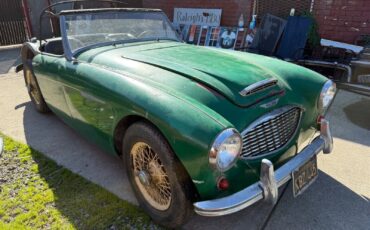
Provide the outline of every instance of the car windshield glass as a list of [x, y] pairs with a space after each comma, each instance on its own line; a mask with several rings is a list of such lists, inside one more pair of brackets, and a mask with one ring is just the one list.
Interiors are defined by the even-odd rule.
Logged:
[[176, 33], [170, 25], [166, 17], [162, 12], [128, 11], [108, 11], [103, 12], [93, 12], [77, 14], [65, 15], [65, 26], [67, 38], [72, 52], [74, 52], [82, 48], [102, 44], [114, 44], [127, 42], [140, 41], [155, 40], [159, 39], [164, 40], [178, 40]]

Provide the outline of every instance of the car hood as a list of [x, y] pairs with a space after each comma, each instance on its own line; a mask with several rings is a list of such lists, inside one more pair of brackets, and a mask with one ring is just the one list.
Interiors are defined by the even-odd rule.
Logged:
[[[97, 54], [90, 54], [90, 60], [93, 55], [92, 62], [96, 62], [113, 68], [117, 68], [114, 62], [120, 61], [123, 63], [128, 60], [138, 62], [142, 64], [150, 65], [165, 71], [174, 73], [178, 76], [184, 77], [196, 82], [222, 95], [230, 101], [239, 106], [249, 106], [253, 101], [257, 101], [267, 95], [275, 95], [282, 92], [285, 87], [285, 83], [280, 79], [279, 75], [269, 69], [264, 57], [252, 54], [246, 55], [241, 52], [237, 52], [205, 47], [199, 47], [181, 43], [167, 42], [169, 43], [145, 44], [127, 46], [120, 48], [111, 49]], [[274, 79], [278, 80], [278, 84], [260, 93], [246, 97], [241, 95], [240, 91], [253, 84], [267, 79]]]
[[[305, 107], [315, 106], [320, 90], [327, 79], [321, 75], [305, 68], [283, 61], [265, 56], [242, 52], [184, 44], [185, 43], [163, 41], [157, 42], [152, 41], [100, 47], [83, 52], [76, 59], [106, 68], [126, 76], [138, 79], [178, 97], [203, 105], [225, 116], [225, 100], [239, 108], [249, 108], [255, 105], [268, 102], [279, 98], [280, 103], [275, 106], [281, 106], [285, 103], [296, 104]], [[278, 84], [258, 91], [246, 96], [241, 96], [240, 91], [251, 85], [267, 79], [276, 79]], [[230, 106], [227, 110], [232, 111]]]

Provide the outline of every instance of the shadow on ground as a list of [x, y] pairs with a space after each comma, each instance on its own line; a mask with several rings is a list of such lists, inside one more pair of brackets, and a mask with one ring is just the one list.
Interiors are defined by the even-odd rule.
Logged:
[[[78, 137], [76, 133], [65, 125], [53, 114], [38, 114], [30, 101], [16, 106], [15, 110], [24, 107], [24, 129], [26, 136], [27, 144], [41, 152], [43, 145], [55, 145], [55, 153], [50, 153], [45, 156], [52, 159], [52, 160], [66, 158], [65, 161], [58, 165], [53, 161], [46, 161], [44, 157], [40, 157], [38, 152], [32, 151], [33, 160], [38, 164], [38, 173], [48, 185], [53, 192], [55, 202], [52, 205], [77, 229], [129, 229], [132, 227], [157, 229], [149, 219], [149, 217], [140, 210], [127, 202], [127, 199], [122, 200], [115, 194], [87, 180], [95, 182], [103, 180], [98, 176], [102, 176], [110, 177], [105, 172], [104, 164], [98, 165], [102, 162], [96, 162], [96, 165], [89, 164], [89, 156], [86, 152], [98, 155], [100, 160], [108, 162], [121, 162], [115, 157], [102, 153], [106, 159], [100, 157], [101, 152], [95, 145], [86, 143]], [[74, 174], [64, 168], [65, 164], [71, 166], [73, 160], [75, 164], [72, 168], [80, 168]], [[109, 178], [106, 187], [113, 190], [117, 187], [122, 186], [122, 180], [114, 180], [120, 184], [114, 186], [109, 184]], [[114, 170], [122, 179], [125, 178], [125, 174], [120, 166]], [[88, 175], [80, 176], [82, 170], [87, 175], [90, 170], [97, 173]], [[132, 195], [132, 192], [122, 189], [123, 193]], [[70, 146], [76, 144], [79, 149]], [[59, 132], [54, 130], [55, 128], [60, 129]], [[74, 144], [70, 138], [75, 139]], [[65, 149], [60, 147], [65, 145]], [[96, 168], [93, 166], [100, 166]], [[130, 190], [129, 184], [127, 185]], [[50, 146], [48, 148], [50, 152]]]
[[293, 198], [291, 185], [287, 190], [276, 209], [266, 229], [368, 229], [370, 225], [370, 206], [369, 197], [359, 195], [324, 172], [320, 170], [318, 180], [304, 193], [295, 199]]
[[344, 108], [344, 111], [347, 117], [352, 123], [369, 131], [370, 131], [370, 120], [369, 122], [370, 114], [370, 98], [362, 98], [361, 100], [349, 105]]
[[[185, 226], [185, 229], [283, 229], [367, 229], [370, 224], [370, 205], [369, 198], [358, 195], [350, 189], [322, 171], [320, 171], [316, 182], [301, 195], [296, 198], [293, 197], [291, 182], [283, 195], [280, 190], [281, 199], [273, 212], [269, 221], [266, 210], [267, 204], [259, 203], [248, 208], [240, 212], [227, 216], [210, 218], [197, 216]], [[266, 214], [266, 216], [258, 215], [252, 216], [250, 213], [261, 212]], [[251, 217], [258, 217], [261, 219], [256, 219]], [[266, 226], [263, 225], [266, 220]]]
[[342, 139], [370, 147], [370, 98], [368, 97], [357, 94], [343, 90], [340, 90], [337, 95], [326, 117], [328, 118], [331, 124], [331, 129], [333, 136]]
[[117, 156], [110, 155], [104, 152], [97, 146], [83, 139], [71, 128], [66, 125], [52, 113], [46, 114], [40, 114], [34, 109], [31, 101], [14, 106], [16, 110], [24, 107], [23, 123], [26, 142], [29, 146], [33, 147], [61, 165], [65, 166], [73, 172], [78, 174], [95, 183], [98, 184], [119, 197], [136, 205], [137, 203], [126, 176], [121, 159]]

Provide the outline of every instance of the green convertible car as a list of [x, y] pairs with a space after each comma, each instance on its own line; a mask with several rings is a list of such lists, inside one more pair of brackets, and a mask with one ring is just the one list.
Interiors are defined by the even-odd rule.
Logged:
[[31, 99], [36, 109], [42, 113], [52, 111], [67, 124], [111, 154], [119, 155], [122, 159], [135, 194], [142, 208], [159, 224], [169, 227], [176, 227], [184, 223], [193, 212], [206, 216], [219, 216], [231, 214], [262, 200], [275, 204], [278, 196], [278, 188], [292, 179], [294, 195], [300, 195], [318, 176], [316, 156], [319, 152], [331, 153], [333, 144], [329, 124], [324, 116], [337, 92], [334, 83], [319, 74], [299, 66], [268, 57], [242, 52], [189, 45], [180, 41], [170, 22], [162, 11], [153, 9], [106, 8], [94, 9], [64, 10], [57, 13], [46, 11], [59, 19], [61, 37], [43, 40], [34, 39], [24, 44], [21, 51], [25, 81]]

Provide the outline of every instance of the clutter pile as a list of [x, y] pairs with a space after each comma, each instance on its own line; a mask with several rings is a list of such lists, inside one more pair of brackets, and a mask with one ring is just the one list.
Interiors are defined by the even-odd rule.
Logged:
[[[190, 44], [206, 46], [250, 52], [277, 58], [307, 67], [324, 75], [338, 83], [338, 86], [361, 94], [370, 95], [370, 35], [362, 35], [357, 40], [355, 45], [343, 43], [322, 38], [320, 38], [317, 32], [317, 25], [314, 18], [310, 13], [306, 13], [299, 16], [294, 16], [295, 12], [293, 8], [287, 20], [267, 13], [257, 22], [257, 15], [253, 14], [248, 27], [244, 27], [244, 16], [241, 15], [237, 26], [233, 27], [224, 27], [219, 25], [221, 20], [221, 9], [216, 16], [211, 14], [215, 12], [193, 15], [189, 18], [198, 18], [200, 22], [208, 21], [204, 18], [211, 16], [219, 20], [214, 20], [212, 25], [196, 22], [193, 24], [189, 23], [181, 24], [174, 21], [174, 25], [183, 40]], [[186, 12], [186, 16], [191, 15], [192, 12]]]

